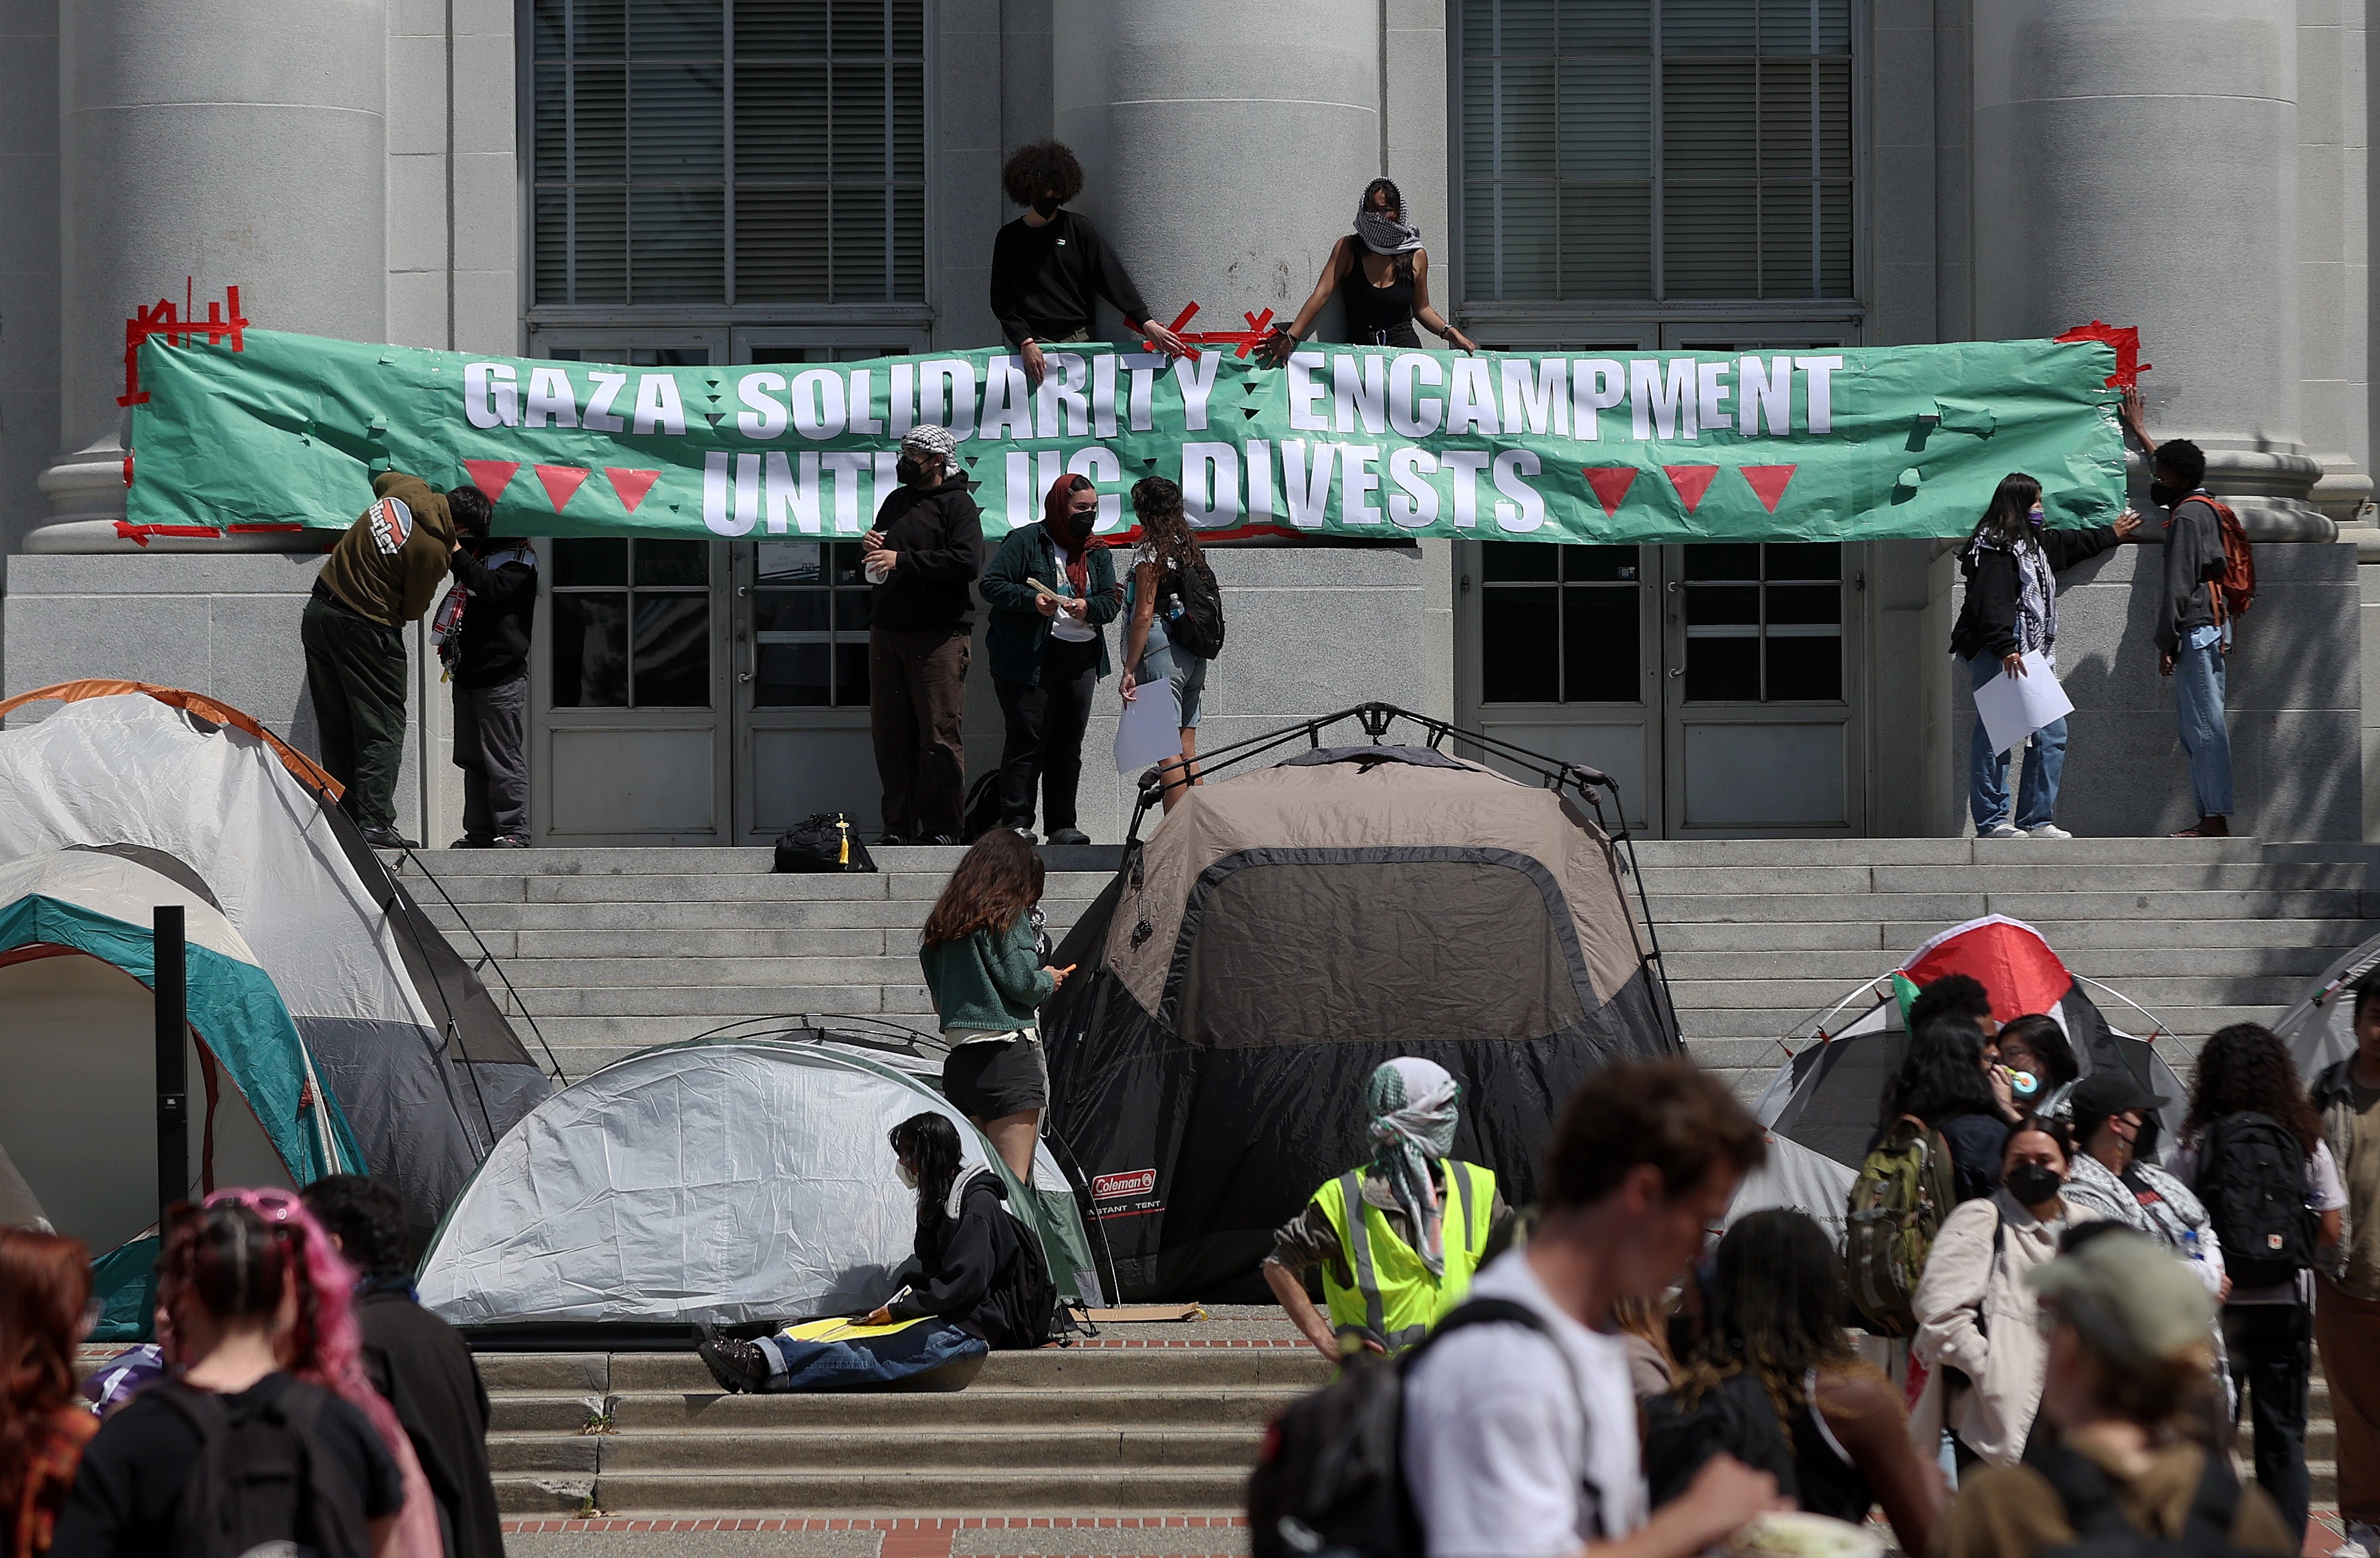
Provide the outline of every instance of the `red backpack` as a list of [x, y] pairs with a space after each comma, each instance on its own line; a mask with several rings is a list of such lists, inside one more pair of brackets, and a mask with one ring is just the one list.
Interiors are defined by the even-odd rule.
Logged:
[[2219, 625], [2250, 613], [2257, 588], [2252, 546], [2232, 507], [2201, 493], [2189, 500], [2206, 504], [2216, 515], [2223, 553], [2222, 571], [2208, 577], [2210, 603], [2216, 624]]

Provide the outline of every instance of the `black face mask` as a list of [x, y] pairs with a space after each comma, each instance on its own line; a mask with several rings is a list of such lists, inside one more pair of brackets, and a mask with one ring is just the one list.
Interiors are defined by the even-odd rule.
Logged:
[[2186, 495], [2178, 485], [2162, 481], [2152, 481], [2149, 490], [2152, 500], [2161, 507], [2169, 508]]
[[2010, 1169], [2004, 1179], [2010, 1195], [2021, 1204], [2029, 1207], [2044, 1204], [2058, 1195], [2063, 1182], [2056, 1171], [2043, 1164], [2027, 1162]]
[[915, 485], [920, 482], [924, 477], [926, 469], [922, 463], [905, 457], [896, 461], [896, 479], [905, 485]]
[[1062, 201], [1053, 196], [1045, 195], [1031, 201], [1032, 209], [1045, 221], [1051, 219], [1060, 208]]
[[1078, 548], [1089, 539], [1097, 523], [1098, 515], [1095, 509], [1079, 514], [1070, 512], [1060, 515], [1059, 534], [1071, 550]]

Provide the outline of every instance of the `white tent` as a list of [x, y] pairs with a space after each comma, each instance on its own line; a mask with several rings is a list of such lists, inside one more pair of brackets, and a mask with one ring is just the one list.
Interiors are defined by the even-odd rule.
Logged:
[[[338, 788], [319, 768], [237, 710], [181, 690], [122, 682], [62, 684], [0, 703], [0, 714], [16, 716], [0, 736], [0, 863], [73, 847], [126, 857], [170, 880], [231, 926], [271, 980], [355, 1132], [371, 1173], [390, 1180], [419, 1226], [431, 1226], [496, 1138], [549, 1088], [484, 990], [398, 886], [334, 802]], [[35, 724], [15, 712], [31, 704], [50, 711]]]
[[2275, 1031], [2288, 1043], [2301, 1077], [2310, 1085], [2324, 1069], [2356, 1052], [2353, 1026], [2355, 1002], [2350, 987], [2380, 967], [2380, 937], [2374, 937], [2333, 962], [2313, 984], [2306, 995], [2289, 1008], [2275, 1026]]
[[[852, 1311], [890, 1296], [892, 1272], [913, 1254], [916, 1197], [898, 1181], [887, 1133], [902, 1120], [930, 1110], [953, 1119], [963, 1143], [962, 1184], [990, 1157], [982, 1137], [920, 1078], [884, 1060], [823, 1044], [727, 1037], [658, 1047], [625, 1058], [546, 1098], [503, 1139], [457, 1202], [425, 1259], [417, 1286], [423, 1304], [454, 1324], [734, 1321]], [[1097, 1290], [1065, 1179], [1043, 1145], [1029, 1197], [1012, 1185], [1011, 1208], [1037, 1226], [1063, 1293]]]

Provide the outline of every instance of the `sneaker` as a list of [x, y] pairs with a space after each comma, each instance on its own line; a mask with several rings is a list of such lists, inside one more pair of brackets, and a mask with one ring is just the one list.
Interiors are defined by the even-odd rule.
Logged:
[[2029, 837], [2035, 839], [2057, 840], [2071, 839], [2073, 835], [2069, 832], [2058, 827], [2053, 822], [2046, 822], [2026, 831]]
[[2330, 1551], [2330, 1558], [2380, 1558], [2380, 1532], [2371, 1525], [2358, 1522], [2345, 1524], [2345, 1540]]
[[454, 841], [448, 847], [455, 850], [472, 849], [482, 849], [494, 846], [488, 838], [468, 834]]
[[906, 838], [896, 834], [887, 833], [876, 840], [878, 847], [905, 847], [908, 842]]
[[2170, 836], [2179, 838], [2218, 838], [2230, 836], [2228, 817], [2203, 816], [2195, 827], [2180, 831]]
[[2003, 822], [1984, 829], [1979, 829], [1976, 837], [1985, 839], [2013, 839], [2023, 836], [2018, 829], [2007, 822]]
[[1087, 834], [1077, 828], [1065, 828], [1052, 832], [1046, 842], [1052, 846], [1087, 846], [1092, 842]]
[[730, 1394], [759, 1394], [764, 1391], [771, 1373], [766, 1356], [755, 1343], [719, 1336], [716, 1328], [707, 1323], [697, 1323], [698, 1354], [720, 1387]]
[[531, 846], [528, 835], [508, 834], [497, 835], [484, 846], [496, 849], [525, 849]]
[[370, 847], [384, 849], [412, 849], [420, 847], [418, 842], [405, 838], [395, 827], [390, 826], [362, 829], [361, 837]]
[[917, 841], [924, 845], [935, 846], [955, 846], [962, 841], [947, 834], [935, 834]]

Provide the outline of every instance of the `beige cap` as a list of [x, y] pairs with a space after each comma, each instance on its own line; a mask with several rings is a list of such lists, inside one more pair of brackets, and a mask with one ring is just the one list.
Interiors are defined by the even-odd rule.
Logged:
[[2130, 1229], [2104, 1233], [2029, 1272], [2026, 1278], [2043, 1301], [2076, 1328], [2095, 1348], [2119, 1363], [2141, 1365], [2177, 1357], [2191, 1347], [2205, 1345], [2216, 1318], [2213, 1303], [2201, 1279], [2186, 1262], [2155, 1241]]

